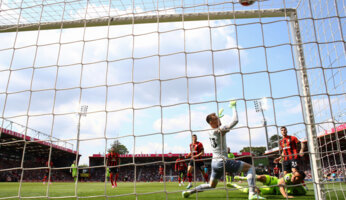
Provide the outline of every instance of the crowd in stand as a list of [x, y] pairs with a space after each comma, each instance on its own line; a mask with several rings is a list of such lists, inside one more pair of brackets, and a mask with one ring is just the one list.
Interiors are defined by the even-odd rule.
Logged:
[[[323, 177], [325, 181], [336, 181], [343, 180], [345, 178], [343, 173], [342, 168], [339, 168], [335, 170], [331, 169], [324, 169], [323, 172]], [[307, 170], [308, 171], [305, 171], [307, 181], [308, 180], [312, 180], [312, 175], [311, 170]], [[346, 171], [346, 167], [344, 170]]]
[[139, 178], [138, 181], [150, 182], [154, 181], [158, 181], [160, 180], [159, 167], [160, 166], [143, 166], [142, 165], [141, 170], [142, 168], [141, 173]]
[[[16, 168], [20, 168], [21, 164], [21, 161], [15, 160], [7, 160], [0, 158], [0, 170], [15, 168], [12, 170], [8, 170], [0, 171], [0, 182], [15, 182], [20, 181], [22, 173], [21, 169], [14, 169]], [[151, 182], [160, 181], [159, 165], [155, 164], [156, 165], [137, 165], [136, 177], [136, 181], [141, 182]], [[324, 180], [330, 181], [344, 179], [344, 174], [341, 166], [331, 166], [323, 169]], [[37, 182], [42, 181], [45, 174], [46, 169], [28, 169], [24, 170], [23, 177], [23, 181]], [[61, 170], [57, 169], [52, 169], [51, 172], [52, 182], [60, 181], [73, 181], [68, 169]], [[119, 168], [119, 179], [117, 180], [123, 181], [134, 182], [134, 166], [124, 166]], [[97, 181], [103, 182], [105, 179], [105, 168], [101, 167], [101, 168], [90, 168], [90, 177], [88, 181]], [[44, 167], [44, 161], [40, 161], [40, 159], [36, 160], [26, 160], [24, 163], [24, 169], [29, 168]], [[165, 172], [166, 177], [174, 177], [178, 175], [174, 170], [173, 165], [166, 165], [166, 174]], [[305, 168], [306, 179], [311, 181], [312, 177], [311, 170]], [[200, 173], [196, 173], [196, 181], [202, 181], [203, 179]], [[344, 172], [346, 169], [344, 166]], [[166, 179], [167, 181], [170, 179]]]
[[[323, 169], [323, 173], [325, 181], [326, 180], [334, 180], [341, 179], [345, 178], [344, 175], [342, 168], [340, 167], [332, 166], [334, 167], [331, 167]], [[344, 170], [346, 170], [346, 167], [344, 167]]]
[[[22, 173], [22, 169], [15, 169], [16, 168], [20, 168], [21, 164], [21, 161], [15, 160], [7, 160], [0, 158], [0, 170], [4, 169], [8, 169], [15, 168], [11, 170], [0, 171], [0, 182], [15, 182], [20, 181]], [[38, 182], [42, 181], [43, 177], [45, 176], [46, 170], [47, 169], [27, 169], [26, 171], [26, 168], [36, 168], [43, 167], [44, 165], [42, 161], [36, 160], [27, 160], [24, 162], [23, 169], [24, 169], [22, 182], [23, 181], [32, 182]], [[63, 169], [65, 170], [60, 170], [52, 169], [51, 172], [51, 178], [53, 182], [60, 181], [72, 181], [72, 178], [70, 174], [69, 175], [69, 170]]]
[[[160, 181], [159, 167], [158, 163], [154, 165], [137, 165], [136, 170], [136, 181], [139, 182], [156, 182]], [[134, 166], [127, 166], [123, 167], [119, 167], [119, 176], [118, 180], [126, 182], [126, 181], [131, 182], [135, 181], [134, 180]], [[101, 182], [105, 180], [105, 171], [103, 167], [100, 167], [96, 168], [91, 168], [90, 171], [91, 172], [90, 181], [101, 181]], [[165, 172], [166, 177], [176, 177], [178, 176], [177, 172], [174, 171], [174, 165], [166, 165], [166, 174]], [[201, 181], [204, 179], [203, 178], [200, 173], [196, 173], [197, 177], [196, 176], [196, 181]], [[168, 181], [171, 179], [165, 179]]]

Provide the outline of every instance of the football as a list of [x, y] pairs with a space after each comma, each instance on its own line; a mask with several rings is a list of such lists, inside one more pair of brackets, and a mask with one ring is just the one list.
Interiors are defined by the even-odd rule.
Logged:
[[239, 3], [244, 6], [249, 6], [255, 3], [256, 0], [239, 0]]
[[285, 175], [284, 178], [284, 182], [287, 184], [291, 184], [292, 183], [291, 180], [293, 175], [291, 174], [293, 173], [289, 173]]

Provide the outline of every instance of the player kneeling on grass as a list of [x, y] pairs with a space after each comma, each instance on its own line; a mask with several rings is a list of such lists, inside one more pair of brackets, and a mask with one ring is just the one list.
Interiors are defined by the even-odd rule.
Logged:
[[[280, 194], [280, 193], [286, 198], [295, 198], [292, 196], [288, 196], [291, 195], [304, 195], [308, 192], [307, 191], [303, 185], [298, 185], [301, 184], [305, 177], [305, 173], [301, 171], [297, 171], [295, 172], [286, 174], [285, 176], [279, 179], [278, 178], [274, 176], [264, 175], [260, 175], [256, 176], [256, 180], [261, 182], [266, 186], [259, 188], [259, 190], [262, 195], [273, 195]], [[230, 183], [226, 186], [233, 187], [234, 187], [247, 194], [248, 190], [248, 189], [240, 186], [234, 183]], [[235, 179], [233, 180], [244, 180], [248, 179], [245, 177], [241, 177], [237, 176], [233, 178]], [[289, 186], [285, 188], [285, 186]]]
[[255, 171], [253, 167], [245, 162], [234, 160], [229, 160], [227, 155], [226, 134], [228, 132], [238, 123], [238, 118], [236, 108], [236, 102], [231, 100], [230, 105], [233, 111], [233, 117], [232, 121], [229, 125], [221, 126], [221, 122], [218, 116], [214, 113], [208, 115], [206, 119], [207, 123], [214, 129], [209, 133], [212, 150], [213, 156], [211, 168], [211, 176], [209, 184], [203, 184], [191, 190], [185, 191], [182, 192], [183, 197], [186, 198], [190, 196], [191, 194], [215, 188], [218, 184], [218, 180], [223, 176], [224, 168], [225, 166], [225, 171], [231, 174], [241, 172], [247, 172], [247, 178], [250, 189], [249, 190], [249, 199], [266, 199], [255, 194], [255, 179], [254, 175]]

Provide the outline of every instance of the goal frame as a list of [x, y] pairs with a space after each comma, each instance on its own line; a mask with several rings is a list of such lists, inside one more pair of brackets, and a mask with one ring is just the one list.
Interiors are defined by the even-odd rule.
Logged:
[[323, 185], [321, 185], [323, 178], [321, 171], [321, 163], [318, 145], [313, 108], [307, 72], [305, 62], [301, 36], [300, 32], [298, 16], [296, 9], [292, 8], [286, 8], [284, 9], [274, 9], [252, 10], [217, 12], [189, 13], [175, 14], [139, 15], [137, 16], [133, 13], [123, 17], [115, 17], [109, 16], [96, 19], [85, 19], [70, 21], [54, 22], [34, 23], [14, 25], [4, 25], [0, 26], [0, 33], [11, 32], [36, 31], [44, 30], [61, 29], [87, 27], [140, 24], [153, 23], [182, 22], [196, 21], [213, 20], [221, 20], [238, 19], [257, 18], [284, 17], [289, 18], [290, 29], [292, 29], [291, 34], [292, 44], [295, 56], [300, 89], [299, 87], [301, 101], [303, 106], [304, 120], [306, 131], [310, 162], [312, 167], [313, 186], [314, 186], [315, 199], [325, 199], [325, 194]]

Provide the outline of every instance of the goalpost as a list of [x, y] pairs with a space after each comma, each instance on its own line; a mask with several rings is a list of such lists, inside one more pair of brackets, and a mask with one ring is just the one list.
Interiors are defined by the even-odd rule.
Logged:
[[[168, 144], [175, 137], [189, 139], [191, 134], [200, 133], [202, 137], [208, 128], [196, 121], [203, 121], [207, 112], [214, 112], [234, 99], [240, 102], [240, 126], [235, 130], [236, 134], [245, 132], [250, 148], [260, 144], [254, 140], [261, 132], [250, 103], [262, 97], [269, 99], [270, 112], [264, 128], [268, 128], [270, 135], [278, 135], [278, 129], [284, 125], [290, 130], [305, 130], [300, 139], [307, 139], [309, 162], [315, 199], [331, 199], [341, 194], [344, 198], [345, 166], [345, 150], [341, 144], [345, 139], [345, 130], [336, 130], [333, 136], [319, 134], [345, 124], [345, 87], [344, 78], [346, 62], [343, 20], [345, 16], [344, 5], [341, 1], [313, 1], [307, 0], [259, 1], [248, 7], [241, 6], [237, 1], [185, 1], [181, 0], [159, 1], [122, 1], [102, 0], [70, 1], [49, 0], [39, 2], [31, 1], [0, 2], [0, 37], [4, 44], [0, 49], [0, 91], [0, 117], [25, 125], [26, 129], [32, 128], [46, 131], [51, 138], [41, 140], [51, 142], [57, 140], [70, 144], [75, 148], [77, 159], [91, 153], [89, 146], [99, 144], [97, 151], [106, 153], [112, 140], [124, 141], [130, 148], [130, 155], [149, 149], [142, 144], [161, 150], [163, 155], [175, 150], [182, 151], [177, 143], [175, 149]], [[22, 172], [18, 193], [0, 198], [23, 198], [21, 192], [27, 141], [24, 145], [20, 166], [0, 168], [1, 173], [20, 168]], [[340, 181], [330, 184], [324, 180], [324, 171], [333, 167], [339, 172]], [[138, 168], [135, 157], [132, 157], [132, 163], [124, 164], [124, 168], [133, 164], [135, 184]], [[70, 165], [49, 168], [49, 178], [52, 170], [69, 169]], [[88, 105], [88, 115], [79, 111], [80, 105]], [[77, 183], [72, 194], [67, 196], [79, 197]], [[105, 193], [99, 197], [117, 197], [107, 193], [104, 185]], [[54, 149], [51, 145], [49, 152], [49, 162]], [[282, 114], [284, 109], [295, 114], [289, 115]], [[268, 145], [262, 136], [261, 146]], [[299, 112], [292, 110], [284, 104], [289, 104]], [[137, 187], [134, 183], [134, 193], [137, 197]], [[49, 185], [44, 197], [49, 197]], [[167, 199], [166, 182], [163, 188]], [[253, 163], [258, 156], [251, 156]], [[232, 147], [232, 138], [227, 143]], [[250, 60], [253, 55], [258, 61]], [[207, 42], [201, 41], [201, 34]], [[168, 163], [162, 155], [162, 162]], [[279, 56], [284, 52], [289, 56]], [[5, 128], [4, 120], [0, 128]], [[9, 142], [1, 142], [1, 146]]]

